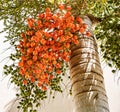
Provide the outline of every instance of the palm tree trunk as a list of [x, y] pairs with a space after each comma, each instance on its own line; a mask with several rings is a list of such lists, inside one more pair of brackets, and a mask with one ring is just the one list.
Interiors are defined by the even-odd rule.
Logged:
[[79, 40], [80, 41], [79, 45], [75, 46], [76, 45], [71, 45], [71, 49], [72, 53], [70, 61], [70, 71], [72, 86], [72, 90], [73, 98], [75, 105], [75, 112], [109, 112], [109, 108], [105, 89], [104, 82], [103, 73], [101, 68], [97, 46], [94, 36], [91, 29], [92, 29], [92, 24], [89, 18], [87, 17], [86, 16], [84, 20], [88, 25], [88, 29], [91, 33], [91, 37], [80, 37]]

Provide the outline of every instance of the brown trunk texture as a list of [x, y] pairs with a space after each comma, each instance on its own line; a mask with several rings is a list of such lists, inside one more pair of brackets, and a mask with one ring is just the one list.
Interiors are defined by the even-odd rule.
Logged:
[[105, 89], [104, 82], [103, 73], [101, 67], [101, 65], [99, 59], [99, 55], [97, 47], [96, 41], [92, 32], [92, 24], [89, 18], [85, 16], [84, 21], [84, 22], [88, 24], [88, 29], [91, 33], [91, 37], [87, 37], [81, 36], [79, 38], [79, 45], [71, 45], [71, 49], [72, 53], [70, 61], [70, 71], [72, 86], [72, 90], [73, 98], [75, 105], [75, 112], [109, 112], [108, 100]]

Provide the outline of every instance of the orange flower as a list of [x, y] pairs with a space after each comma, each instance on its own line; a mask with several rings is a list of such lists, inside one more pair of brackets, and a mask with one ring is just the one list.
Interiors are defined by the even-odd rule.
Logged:
[[51, 80], [55, 77], [53, 75], [50, 75], [49, 79]]
[[63, 35], [64, 31], [63, 30], [59, 30], [58, 32], [58, 36], [59, 36]]
[[57, 70], [56, 72], [57, 74], [61, 74], [62, 73], [61, 70]]
[[40, 40], [41, 44], [45, 45], [46, 44], [46, 40], [44, 39], [42, 39]]
[[52, 66], [49, 66], [48, 69], [49, 72], [52, 72], [53, 68]]
[[30, 46], [33, 47], [35, 46], [35, 42], [31, 42]]
[[30, 67], [33, 63], [32, 60], [28, 60], [27, 63]]
[[37, 60], [37, 56], [35, 56], [37, 55], [33, 56], [33, 61], [36, 61]]
[[23, 61], [27, 59], [26, 58], [25, 56], [21, 56], [21, 58]]
[[46, 76], [45, 75], [41, 75], [40, 78], [43, 80], [45, 80]]
[[36, 27], [41, 28], [43, 27], [42, 21], [41, 23], [41, 20], [38, 20], [37, 23], [38, 26]]
[[38, 55], [38, 51], [36, 50], [34, 50], [33, 53], [33, 55]]
[[28, 79], [30, 79], [30, 75], [29, 72], [26, 72], [25, 74], [25, 78]]
[[[28, 28], [31, 30], [21, 33], [21, 38], [22, 36], [20, 43], [18, 47], [22, 55], [18, 64], [18, 65], [20, 69], [19, 73], [25, 77], [25, 79], [29, 79], [31, 82], [36, 84], [37, 81], [37, 85], [44, 91], [46, 91], [48, 86], [50, 85], [50, 80], [53, 80], [54, 77], [57, 77], [52, 75], [52, 73], [56, 72], [56, 74], [61, 74], [62, 72], [62, 68], [64, 64], [64, 62], [69, 62], [70, 55], [70, 45], [73, 44], [79, 44], [78, 37], [77, 35], [79, 31], [81, 34], [85, 32], [87, 25], [83, 23], [82, 24], [82, 19], [80, 17], [76, 17], [76, 18], [72, 15], [70, 10], [72, 9], [71, 6], [64, 6], [64, 4], [61, 4], [58, 6], [61, 11], [54, 13], [53, 14], [48, 6], [43, 13], [39, 14], [37, 19], [35, 20], [31, 18], [28, 18]], [[90, 32], [86, 32], [86, 36], [90, 36]], [[62, 10], [66, 10], [67, 11], [62, 11]]]
[[41, 19], [43, 19], [45, 15], [46, 14], [42, 13], [37, 16]]
[[49, 7], [48, 6], [45, 10], [45, 12], [50, 12], [51, 11]]
[[42, 86], [42, 90], [45, 91], [47, 90], [47, 87], [46, 86]]
[[65, 41], [65, 37], [63, 36], [60, 37], [60, 42], [64, 42]]
[[63, 10], [64, 9], [64, 5], [63, 4], [59, 4], [58, 6], [60, 10]]
[[25, 70], [22, 68], [21, 67], [19, 72], [22, 76], [23, 75], [25, 74]]
[[82, 26], [79, 31], [81, 32], [79, 33], [84, 33], [85, 31], [85, 30]]
[[21, 60], [18, 64], [19, 68], [20, 67], [24, 66], [24, 62], [22, 61]]
[[39, 69], [35, 70], [34, 69], [35, 74], [41, 74], [42, 71]]
[[26, 85], [27, 85], [27, 80], [23, 80], [23, 84]]
[[52, 18], [55, 22], [57, 19], [57, 15], [55, 13], [52, 17]]
[[82, 26], [85, 30], [87, 28], [87, 24], [83, 24]]
[[31, 28], [33, 27], [33, 22], [32, 21], [28, 21], [28, 25], [30, 29]]
[[67, 49], [68, 48], [69, 50], [70, 46], [70, 43], [66, 43], [65, 45]]
[[54, 41], [50, 41], [50, 45], [53, 45], [54, 43]]
[[35, 34], [37, 37], [41, 38], [42, 37], [42, 33], [39, 29]]
[[76, 38], [76, 40], [74, 40], [74, 44], [77, 44], [75, 45], [79, 44], [79, 42]]
[[35, 78], [34, 77], [30, 77], [32, 78], [30, 79], [33, 84], [35, 82]]
[[80, 25], [78, 23], [77, 25], [76, 23], [75, 28], [76, 31], [80, 29]]
[[34, 31], [26, 31], [26, 34], [30, 36], [32, 36], [34, 33]]
[[21, 37], [24, 38], [25, 38], [25, 33], [21, 33]]
[[76, 21], [80, 23], [81, 25], [83, 22], [83, 20], [79, 17], [77, 15], [76, 20]]
[[38, 85], [39, 88], [40, 86], [41, 88], [42, 84], [39, 80]]
[[57, 65], [55, 64], [57, 63], [55, 59], [53, 62], [53, 65]]
[[28, 48], [27, 51], [28, 55], [29, 54], [33, 52], [33, 48]]
[[61, 66], [60, 62], [59, 64], [58, 62], [56, 65], [56, 68], [60, 68]]
[[90, 31], [89, 33], [88, 31], [86, 34], [87, 37], [90, 37], [91, 35]]

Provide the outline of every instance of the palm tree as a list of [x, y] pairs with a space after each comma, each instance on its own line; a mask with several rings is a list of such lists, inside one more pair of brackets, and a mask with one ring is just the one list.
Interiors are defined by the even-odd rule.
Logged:
[[[100, 22], [96, 28], [96, 33], [97, 39], [101, 39], [101, 47], [103, 52], [103, 56], [105, 60], [108, 64], [110, 66], [112, 66], [119, 70], [120, 70], [120, 56], [119, 58], [120, 53], [119, 48], [120, 48], [119, 31], [119, 24], [120, 16], [119, 12], [120, 7], [119, 4], [120, 2], [116, 0], [115, 2], [111, 0], [105, 1], [107, 0], [102, 0], [102, 6], [99, 1], [95, 2], [95, 0], [90, 1], [90, 2], [86, 0], [77, 0], [75, 1], [73, 0], [72, 6], [74, 6], [75, 11], [74, 9], [75, 14], [79, 15], [83, 11], [84, 15], [88, 15], [84, 17], [84, 22], [88, 25], [88, 29], [91, 33], [91, 37], [89, 37], [79, 36], [79, 42], [80, 42], [78, 46], [71, 45], [71, 50], [72, 52], [70, 60], [70, 75], [72, 87], [72, 91], [75, 104], [75, 112], [109, 112], [109, 108], [107, 100], [107, 97], [104, 85], [104, 80], [102, 71], [100, 63], [99, 57], [96, 40], [92, 30], [92, 26], [95, 16], [99, 21], [100, 19]], [[51, 4], [42, 0], [32, 0], [28, 2], [27, 0], [20, 2], [23, 0], [19, 0], [16, 2], [1, 1], [0, 4], [0, 20], [4, 20], [5, 24], [5, 28], [6, 27], [4, 31], [8, 31], [9, 33], [6, 40], [10, 40], [12, 46], [19, 37], [18, 35], [20, 34], [19, 30], [24, 31], [25, 29], [23, 24], [26, 18], [26, 17], [33, 16], [33, 17], [44, 8], [48, 6], [52, 6], [54, 4]], [[82, 1], [86, 2], [81, 5], [80, 5]], [[105, 3], [105, 7], [102, 7], [103, 4]], [[14, 57], [10, 57], [14, 60], [15, 57], [12, 55]], [[76, 3], [80, 3], [76, 7]], [[80, 7], [83, 7], [81, 11]], [[112, 46], [111, 42], [113, 42]], [[8, 73], [5, 74], [9, 74], [9, 71]], [[88, 4], [85, 3], [88, 2]], [[112, 71], [115, 72], [115, 70]], [[25, 9], [25, 14], [24, 12]]]
[[70, 74], [72, 86], [72, 91], [75, 104], [75, 112], [109, 112], [109, 108], [108, 104], [107, 97], [104, 84], [103, 71], [102, 73], [101, 65], [99, 60], [99, 56], [98, 52], [97, 45], [92, 29], [92, 23], [90, 19], [86, 16], [84, 19], [84, 22], [89, 25], [88, 29], [91, 33], [92, 34], [91, 37], [80, 37], [79, 40], [80, 41], [79, 45], [76, 46], [72, 45], [71, 48], [72, 53], [70, 61]]

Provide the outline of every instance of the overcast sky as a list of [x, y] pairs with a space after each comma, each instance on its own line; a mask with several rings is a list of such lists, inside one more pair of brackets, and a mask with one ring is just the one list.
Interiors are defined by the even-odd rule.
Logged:
[[[4, 39], [5, 38], [3, 38], [5, 34], [1, 34], [3, 35], [0, 35], [0, 112], [5, 112], [5, 105], [9, 103], [9, 102], [15, 98], [16, 91], [15, 90], [12, 85], [10, 85], [9, 81], [10, 77], [8, 77], [4, 78], [3, 73], [3, 72], [2, 68], [4, 64], [9, 63], [9, 60], [6, 58], [3, 62], [2, 60], [9, 55], [10, 52], [12, 52], [12, 50], [7, 50], [9, 51], [4, 52], [7, 47], [8, 49], [9, 45], [7, 43], [3, 43]], [[120, 85], [117, 84], [117, 80], [118, 76], [116, 74], [116, 76], [111, 73], [111, 69], [105, 66], [105, 67], [103, 66], [104, 69], [103, 69], [105, 80], [105, 84], [108, 97], [110, 109], [110, 112], [120, 112]], [[50, 103], [48, 99], [46, 102], [47, 103], [44, 103], [40, 111], [38, 112], [74, 112], [73, 104], [72, 99], [67, 93], [65, 94], [57, 94], [56, 98], [53, 101], [51, 98]], [[0, 26], [2, 26], [2, 22], [0, 22]], [[0, 27], [0, 31], [2, 28], [4, 27]], [[17, 112], [16, 110], [13, 112]]]

